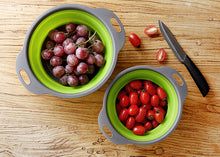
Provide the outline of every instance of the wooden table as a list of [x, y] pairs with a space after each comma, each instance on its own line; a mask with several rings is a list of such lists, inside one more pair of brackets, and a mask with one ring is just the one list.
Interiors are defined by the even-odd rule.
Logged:
[[[127, 0], [114, 0], [110, 1], [106, 0], [101, 1], [97, 0], [90, 1], [82, 0], [49, 1], [25, 0], [20, 1], [12, 0], [0, 0], [0, 72], [1, 76], [0, 87], [0, 157], [35, 157], [40, 156], [44, 157], [61, 156], [163, 156], [220, 156], [220, 54], [220, 1], [216, 0], [184, 0], [180, 1], [172, 0], [168, 0], [164, 1], [160, 0], [149, 1], [141, 0], [137, 1]], [[65, 3], [73, 3], [85, 5], [93, 8], [98, 7], [106, 8], [113, 11], [120, 19], [124, 26], [126, 34], [126, 41], [118, 56], [117, 65], [111, 77], [99, 90], [85, 97], [73, 99], [67, 99], [59, 98], [49, 95], [36, 95], [26, 90], [20, 82], [15, 71], [15, 63], [17, 55], [21, 51], [26, 33], [33, 21], [42, 13], [48, 9], [57, 5]], [[136, 65], [147, 65], [156, 67], [167, 66], [174, 68], [182, 75], [186, 82], [188, 87], [188, 94], [184, 104], [182, 118], [176, 130], [166, 139], [156, 144], [147, 146], [138, 146], [130, 144], [120, 145], [114, 144], [107, 140], [100, 130], [98, 124], [97, 118], [102, 106], [103, 97], [106, 89], [113, 78], [121, 71], [127, 68]], [[162, 20], [172, 31], [186, 52], [198, 67], [207, 80], [210, 87], [210, 93], [204, 98], [199, 91], [196, 85], [184, 65], [179, 62], [160, 33], [158, 37], [152, 38], [146, 36], [143, 31], [147, 25], [156, 25], [158, 28], [157, 19]], [[128, 36], [131, 32], [138, 34], [142, 42], [141, 48], [135, 48], [129, 43]], [[167, 53], [166, 60], [162, 63], [157, 62], [155, 58], [157, 50], [163, 47]]]

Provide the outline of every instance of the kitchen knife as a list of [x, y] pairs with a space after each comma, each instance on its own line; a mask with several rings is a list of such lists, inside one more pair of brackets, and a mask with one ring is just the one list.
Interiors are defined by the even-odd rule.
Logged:
[[170, 47], [176, 56], [178, 60], [184, 64], [190, 73], [191, 75], [198, 87], [204, 98], [208, 93], [209, 91], [209, 87], [204, 77], [197, 67], [196, 66], [184, 51], [168, 28], [164, 23], [159, 20], [158, 19], [159, 27], [160, 29], [162, 34]]

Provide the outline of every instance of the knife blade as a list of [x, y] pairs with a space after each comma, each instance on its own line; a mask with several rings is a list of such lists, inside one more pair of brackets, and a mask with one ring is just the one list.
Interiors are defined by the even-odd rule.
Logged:
[[162, 21], [158, 20], [160, 30], [163, 36], [167, 42], [169, 46], [179, 61], [183, 63], [186, 67], [190, 73], [192, 77], [199, 89], [203, 96], [204, 97], [208, 94], [209, 90], [209, 87], [207, 82], [202, 74], [197, 67], [189, 57], [184, 51], [169, 29], [168, 28]]

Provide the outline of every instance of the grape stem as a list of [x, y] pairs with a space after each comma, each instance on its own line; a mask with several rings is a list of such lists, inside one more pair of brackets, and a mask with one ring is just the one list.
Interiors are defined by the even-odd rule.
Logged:
[[86, 41], [75, 45], [78, 47], [82, 45], [84, 45], [90, 41], [92, 41], [92, 40], [95, 36], [97, 32], [95, 31], [91, 37], [88, 37], [90, 38]]

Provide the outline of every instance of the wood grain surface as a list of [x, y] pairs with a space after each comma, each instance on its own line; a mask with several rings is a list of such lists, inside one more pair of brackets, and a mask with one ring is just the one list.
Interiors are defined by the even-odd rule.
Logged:
[[[89, 1], [83, 0], [65, 0], [61, 1], [55, 0], [24, 0], [20, 1], [12, 0], [0, 0], [0, 99], [0, 157], [55, 157], [114, 156], [153, 156], [175, 157], [190, 156], [194, 157], [205, 156], [220, 156], [220, 0], [215, 0], [142, 0], [135, 1], [131, 0], [93, 0]], [[85, 5], [94, 8], [99, 7], [108, 9], [114, 12], [119, 18], [123, 24], [126, 34], [126, 40], [124, 46], [118, 56], [118, 60], [113, 73], [109, 80], [97, 91], [85, 97], [73, 99], [67, 99], [59, 98], [49, 95], [36, 95], [31, 93], [22, 85], [17, 76], [15, 69], [15, 62], [17, 56], [22, 49], [25, 36], [27, 31], [34, 20], [42, 13], [48, 9], [60, 4], [66, 3], [72, 3]], [[98, 124], [98, 115], [102, 107], [104, 93], [111, 81], [118, 73], [127, 68], [137, 65], [147, 65], [156, 67], [167, 66], [174, 68], [182, 75], [186, 82], [188, 87], [188, 94], [183, 107], [183, 112], [181, 120], [175, 131], [166, 139], [154, 145], [142, 146], [138, 146], [130, 144], [120, 145], [114, 144], [107, 140], [100, 130]], [[204, 99], [184, 65], [179, 62], [160, 33], [158, 37], [152, 38], [146, 36], [143, 31], [147, 25], [156, 25], [158, 28], [157, 20], [161, 19], [172, 31], [185, 51], [198, 67], [206, 79], [210, 87], [210, 92]], [[142, 42], [141, 48], [135, 48], [129, 43], [128, 36], [131, 32], [138, 34]], [[157, 52], [160, 48], [164, 48], [167, 53], [166, 60], [162, 63], [157, 62], [155, 58]]]

